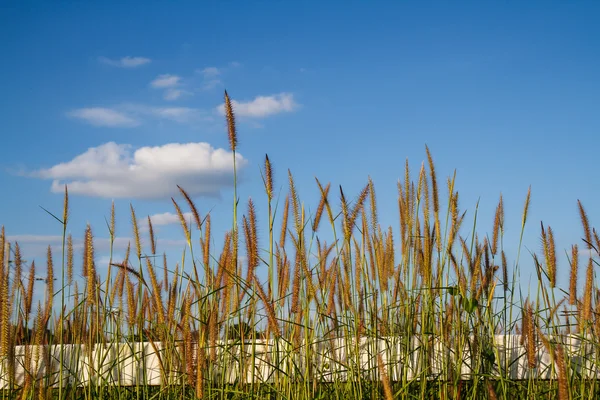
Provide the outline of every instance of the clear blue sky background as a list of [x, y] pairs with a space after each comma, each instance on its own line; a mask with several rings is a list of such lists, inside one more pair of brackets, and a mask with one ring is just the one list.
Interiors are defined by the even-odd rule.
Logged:
[[[128, 205], [134, 204], [139, 217], [174, 212], [170, 199], [179, 183], [190, 190], [203, 214], [212, 208], [215, 234], [220, 238], [230, 225], [232, 196], [227, 138], [223, 116], [219, 112], [225, 88], [238, 103], [239, 153], [243, 158], [239, 191], [242, 205], [251, 196], [258, 205], [262, 239], [267, 237], [264, 197], [259, 169], [267, 152], [276, 167], [276, 186], [287, 191], [287, 167], [294, 173], [300, 196], [309, 210], [316, 208], [319, 193], [313, 178], [343, 186], [347, 194], [354, 197], [370, 175], [376, 183], [382, 224], [398, 227], [396, 180], [403, 176], [403, 164], [408, 157], [416, 177], [428, 144], [433, 154], [441, 183], [457, 169], [457, 185], [469, 224], [480, 198], [480, 233], [489, 232], [499, 194], [503, 193], [506, 211], [506, 247], [514, 260], [526, 190], [532, 186], [532, 204], [524, 242], [528, 249], [539, 251], [539, 220], [553, 227], [560, 250], [582, 241], [576, 201], [581, 198], [594, 225], [600, 218], [596, 202], [600, 190], [596, 174], [600, 124], [600, 3], [579, 1], [479, 2], [163, 2], [1, 2], [0, 7], [0, 109], [2, 140], [0, 147], [1, 225], [27, 250], [26, 258], [43, 264], [44, 244], [56, 244], [62, 227], [38, 207], [61, 213], [62, 195], [51, 188], [71, 184], [71, 222], [68, 230], [81, 239], [89, 221], [98, 240], [98, 263], [106, 262], [106, 223], [112, 198], [117, 208], [119, 245], [115, 253], [120, 254], [131, 233]], [[159, 243], [177, 262], [183, 236], [168, 214], [157, 225]], [[567, 285], [567, 268], [564, 252], [559, 252], [559, 283]], [[533, 272], [527, 251], [523, 259], [524, 283]], [[200, 154], [190, 143], [209, 143]], [[338, 191], [333, 189], [331, 200], [337, 204]], [[214, 163], [198, 162], [211, 156]], [[179, 143], [180, 148], [163, 147]]]

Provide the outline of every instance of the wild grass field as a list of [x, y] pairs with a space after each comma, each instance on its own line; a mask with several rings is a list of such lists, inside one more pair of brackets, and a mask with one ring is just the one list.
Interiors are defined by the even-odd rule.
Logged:
[[[455, 186], [455, 177], [439, 180], [432, 155], [426, 147], [427, 162], [416, 172], [406, 164], [403, 182], [398, 184], [398, 228], [380, 225], [375, 187], [370, 179], [357, 195], [333, 187], [330, 183], [314, 181], [321, 200], [310, 215], [298, 195], [292, 173], [288, 171], [288, 193], [276, 198], [271, 161], [266, 155], [262, 175], [264, 198], [242, 201], [234, 184], [231, 227], [222, 239], [211, 232], [211, 213], [202, 214], [182, 186], [173, 206], [179, 216], [188, 256], [174, 264], [157, 248], [151, 220], [138, 217], [133, 207], [129, 210], [134, 241], [123, 260], [112, 260], [106, 276], [98, 276], [94, 250], [94, 226], [85, 229], [83, 260], [74, 258], [73, 239], [68, 233], [69, 197], [65, 186], [63, 214], [54, 216], [63, 226], [63, 243], [61, 255], [48, 250], [46, 265], [26, 264], [18, 243], [9, 243], [3, 227], [0, 237], [0, 379], [2, 399], [142, 398], [147, 399], [224, 398], [319, 399], [501, 399], [505, 398], [600, 399], [600, 291], [595, 279], [600, 238], [588, 219], [583, 203], [574, 203], [579, 208], [583, 239], [575, 238], [566, 264], [558, 266], [553, 228], [540, 225], [541, 253], [528, 256], [538, 272], [531, 296], [517, 279], [522, 251], [510, 260], [504, 249], [504, 205], [501, 197], [494, 215], [465, 218]], [[225, 93], [227, 131], [235, 163], [238, 136], [230, 97]], [[32, 305], [35, 276], [46, 270], [46, 302]], [[493, 219], [493, 232], [479, 234], [472, 227], [479, 218]], [[524, 193], [520, 224], [522, 237], [529, 211], [530, 193]], [[557, 287], [557, 268], [570, 269], [569, 287]], [[112, 244], [115, 237], [115, 205], [108, 224]], [[257, 217], [254, 202], [264, 202], [268, 214]], [[141, 224], [147, 224], [146, 246], [141, 246]], [[75, 268], [83, 272], [84, 285], [73, 279]], [[583, 278], [585, 290], [577, 292], [577, 282]], [[192, 212], [193, 220], [185, 219], [183, 210]], [[268, 270], [264, 277], [256, 273], [258, 267]]]

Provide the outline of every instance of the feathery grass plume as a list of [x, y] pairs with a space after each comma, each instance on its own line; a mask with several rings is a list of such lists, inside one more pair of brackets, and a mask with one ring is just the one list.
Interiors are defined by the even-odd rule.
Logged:
[[86, 256], [85, 262], [86, 266], [85, 270], [87, 273], [86, 277], [87, 283], [87, 301], [89, 305], [95, 304], [96, 286], [96, 271], [94, 259], [94, 250], [92, 229], [90, 224], [88, 224], [86, 230], [85, 237], [85, 241], [86, 247], [84, 252]]
[[151, 248], [151, 254], [154, 255], [156, 254], [156, 244], [154, 232], [152, 222], [150, 217], [148, 214], [147, 218], [148, 224], [148, 230]]
[[599, 296], [600, 294], [597, 290], [597, 299], [595, 311], [594, 326], [595, 333], [596, 337], [600, 337], [600, 298], [598, 298], [598, 294]]
[[161, 292], [162, 292], [161, 287], [158, 283], [154, 267], [152, 263], [149, 258], [146, 258], [147, 269], [149, 273], [152, 289], [153, 298], [158, 319], [159, 323], [162, 324], [165, 322], [165, 316], [164, 309]]
[[[0, 287], [2, 287], [6, 279], [8, 285], [8, 277], [5, 277], [5, 257], [9, 258], [9, 252], [5, 250], [6, 239], [4, 226], [2, 226], [0, 230]], [[8, 272], [8, 268], [7, 270], [6, 272]], [[2, 301], [4, 301], [2, 297]]]
[[230, 258], [230, 263], [226, 264], [229, 266], [229, 271], [228, 275], [229, 281], [228, 287], [232, 290], [235, 288], [239, 288], [239, 281], [240, 275], [238, 258], [239, 242], [239, 231], [237, 228], [237, 222], [236, 224], [236, 228], [233, 230], [231, 238], [232, 246], [232, 250]]
[[330, 183], [328, 183], [321, 195], [320, 201], [316, 212], [313, 224], [313, 232], [317, 232], [319, 224], [320, 223], [323, 211], [324, 211], [325, 205], [327, 203], [328, 199], [327, 199], [330, 188]]
[[362, 210], [364, 205], [365, 200], [369, 193], [369, 185], [366, 185], [360, 193], [350, 213], [348, 221], [348, 228], [350, 236], [351, 236], [359, 214]]
[[290, 261], [287, 256], [287, 253], [283, 249], [283, 256], [279, 247], [276, 254], [278, 261], [278, 295], [281, 300], [285, 295], [288, 291], [290, 282], [290, 272], [291, 268]]
[[237, 136], [236, 125], [234, 112], [230, 98], [226, 90], [224, 96], [224, 100], [225, 100], [224, 104], [225, 114], [228, 127], [228, 135], [230, 148], [234, 153], [236, 150], [238, 141]]
[[231, 255], [231, 232], [227, 231], [225, 235], [223, 243], [223, 247], [218, 263], [217, 272], [214, 284], [214, 288], [221, 288], [222, 284], [223, 277], [227, 268], [227, 264], [229, 263], [229, 259]]
[[200, 230], [202, 226], [202, 221], [200, 217], [200, 215], [195, 204], [189, 195], [183, 188], [178, 185], [177, 186], [178, 188], [181, 193], [185, 199], [191, 211], [198, 230]]
[[526, 307], [527, 323], [527, 331], [526, 335], [527, 339], [527, 348], [526, 346], [527, 354], [527, 359], [529, 368], [535, 368], [537, 364], [536, 359], [536, 343], [535, 326], [536, 326], [534, 318], [533, 310], [530, 302], [528, 301], [525, 306]]
[[25, 320], [28, 321], [30, 315], [32, 310], [32, 301], [34, 289], [35, 279], [35, 261], [31, 262], [29, 274], [28, 281], [27, 291], [24, 298], [25, 308]]
[[265, 175], [264, 180], [265, 190], [269, 201], [273, 200], [273, 170], [272, 165], [267, 154], [265, 154], [265, 162], [264, 173]]
[[573, 244], [571, 250], [571, 267], [569, 287], [569, 305], [575, 305], [577, 301], [577, 290], [578, 268], [579, 261], [578, 250], [578, 244]]
[[67, 240], [67, 283], [69, 286], [72, 285], [73, 281], [73, 263], [74, 259], [73, 242], [72, 236], [73, 235], [69, 234]]
[[269, 300], [266, 295], [262, 286], [255, 277], [254, 280], [256, 284], [256, 289], [259, 297], [262, 301], [265, 306], [265, 310], [266, 310], [269, 328], [270, 331], [273, 332], [276, 338], [279, 338], [281, 335], [280, 329], [278, 324], [273, 305]]
[[184, 294], [183, 303], [181, 311], [181, 326], [185, 352], [185, 367], [187, 382], [190, 385], [194, 385], [194, 380], [195, 376], [194, 372], [193, 347], [190, 325], [191, 305], [192, 300], [190, 294]]
[[116, 264], [118, 263], [112, 263], [111, 265], [119, 268], [126, 272], [126, 273], [134, 275], [142, 284], [147, 285], [145, 281], [139, 271], [128, 266], [124, 263]]
[[432, 189], [433, 205], [435, 223], [436, 239], [437, 246], [438, 252], [440, 252], [442, 243], [441, 238], [441, 230], [439, 216], [439, 198], [437, 180], [434, 163], [429, 149], [426, 145], [426, 151], [429, 165], [431, 182]]
[[180, 223], [184, 231], [185, 237], [189, 247], [190, 245], [191, 247], [191, 236], [189, 228], [184, 216], [179, 206], [175, 200], [174, 198], [171, 198], [172, 201], [176, 210]]
[[388, 400], [393, 400], [393, 394], [388, 375], [385, 368], [382, 357], [379, 352], [377, 355], [377, 360], [380, 377], [383, 384], [385, 399]]
[[9, 272], [8, 268], [5, 272], [4, 265], [4, 257], [8, 258], [10, 251], [5, 253], [5, 238], [3, 230], [0, 239], [0, 362], [4, 360], [8, 355], [10, 351], [10, 312]]
[[300, 256], [299, 252], [296, 252], [296, 256], [294, 268], [294, 278], [292, 284], [292, 296], [291, 313], [298, 313], [301, 311], [300, 306], [300, 289], [301, 273]]
[[47, 249], [47, 272], [46, 287], [47, 291], [46, 304], [45, 316], [47, 319], [50, 318], [51, 313], [54, 294], [54, 275], [53, 262], [52, 249], [50, 244]]
[[584, 240], [586, 243], [588, 249], [591, 250], [592, 248], [592, 240], [591, 233], [588, 216], [580, 200], [578, 200], [578, 205], [580, 217], [584, 232], [584, 236], [585, 236]]
[[254, 271], [259, 263], [258, 238], [257, 227], [256, 214], [255, 207], [251, 198], [249, 198], [248, 203], [249, 236], [250, 242], [249, 248], [248, 263], [248, 282], [250, 283], [254, 276]]
[[11, 294], [11, 299], [15, 299], [17, 295], [17, 292], [22, 285], [22, 272], [23, 262], [20, 247], [17, 241], [15, 244], [14, 257], [14, 269], [13, 284]]
[[210, 214], [207, 214], [204, 223], [204, 238], [201, 238], [201, 244], [203, 255], [203, 262], [205, 270], [205, 279], [209, 286], [213, 284], [212, 280], [213, 276], [210, 267], [210, 251], [211, 229], [211, 221]]
[[564, 349], [560, 343], [556, 343], [555, 358], [557, 364], [558, 376], [558, 390], [559, 388], [558, 397], [559, 400], [569, 400], [570, 398], [568, 385], [569, 379], [567, 366], [566, 368]]
[[167, 257], [165, 252], [163, 252], [163, 285], [165, 292], [168, 292], [169, 288], [169, 279]]
[[592, 232], [595, 244], [596, 251], [600, 254], [600, 237], [597, 232], [595, 228], [592, 228]]
[[283, 249], [285, 247], [285, 243], [287, 235], [287, 230], [289, 211], [289, 202], [290, 200], [289, 193], [286, 197], [283, 210], [283, 214], [281, 226], [281, 230], [279, 243], [279, 247]]
[[556, 288], [556, 262], [555, 243], [553, 233], [551, 227], [548, 227], [548, 231], [547, 234], [544, 228], [543, 223], [541, 223], [542, 239], [544, 253], [546, 262], [547, 270], [551, 288]]
[[204, 398], [204, 374], [206, 362], [205, 341], [205, 329], [203, 326], [201, 329], [201, 339], [197, 346], [196, 380], [195, 384], [196, 386], [196, 397], [200, 399]]
[[[242, 218], [242, 229], [244, 233], [244, 237], [246, 245], [247, 263], [248, 263], [246, 281], [248, 285], [251, 285], [251, 279], [253, 278], [255, 265], [254, 264], [255, 261], [252, 246], [252, 240], [250, 230], [250, 228], [247, 217], [244, 215]], [[242, 295], [246, 292], [242, 292]]]
[[116, 216], [114, 199], [111, 204], [110, 220], [109, 231], [111, 232], [109, 232], [112, 238], [116, 237]]
[[342, 216], [342, 221], [341, 221], [344, 234], [344, 240], [349, 241], [351, 235], [350, 228], [350, 214], [347, 200], [346, 199], [341, 185], [339, 186], [340, 194], [340, 204]]
[[370, 176], [369, 175], [368, 182], [369, 192], [371, 212], [371, 227], [374, 232], [378, 226], [378, 218], [377, 205], [375, 189], [374, 184]]
[[36, 318], [34, 324], [34, 344], [38, 346], [36, 346], [36, 350], [34, 354], [34, 365], [35, 363], [34, 371], [38, 371], [38, 362], [40, 358], [41, 354], [41, 348], [44, 341], [44, 337], [46, 325], [44, 321], [44, 315], [42, 309], [41, 302], [38, 301]]
[[301, 217], [300, 207], [298, 195], [295, 186], [292, 174], [288, 168], [288, 174], [290, 191], [290, 195], [292, 203], [292, 208], [294, 216], [295, 225], [296, 233], [300, 233], [303, 229]]
[[583, 305], [582, 314], [580, 317], [581, 324], [581, 328], [585, 327], [585, 322], [592, 320], [592, 300], [594, 281], [593, 260], [590, 256], [588, 263], [586, 274], [586, 279], [585, 288], [583, 296]]
[[504, 212], [503, 201], [502, 195], [500, 195], [500, 199], [496, 209], [495, 217], [494, 218], [493, 233], [491, 250], [492, 256], [496, 255], [498, 250], [499, 234], [501, 229], [503, 229]]
[[462, 223], [462, 218], [459, 218], [458, 199], [459, 199], [458, 192], [454, 193], [450, 192], [450, 198], [451, 206], [450, 204], [451, 221], [451, 225], [450, 232], [449, 236], [447, 240], [447, 251], [451, 251], [460, 228], [460, 226]]
[[115, 299], [122, 296], [124, 289], [125, 273], [126, 273], [124, 268], [118, 268], [117, 275], [113, 286], [110, 295], [109, 303], [112, 308], [115, 303]]
[[135, 326], [137, 317], [137, 304], [136, 297], [133, 284], [129, 278], [129, 274], [125, 274], [125, 282], [127, 298], [127, 321], [129, 325], [130, 332], [133, 327]]
[[230, 301], [231, 293], [234, 283], [235, 262], [233, 258], [233, 237], [236, 232], [227, 232], [226, 237], [227, 241], [224, 245], [224, 249], [221, 256], [222, 262], [220, 264], [217, 279], [217, 285], [220, 285], [221, 279], [223, 279], [223, 299], [222, 306], [223, 314], [225, 315], [229, 314], [231, 302]]
[[65, 227], [66, 227], [68, 222], [69, 204], [69, 199], [67, 185], [65, 185], [64, 196], [63, 209], [63, 213], [62, 222], [64, 226]]
[[170, 286], [170, 290], [168, 290], [167, 318], [168, 323], [170, 324], [174, 323], [174, 318], [176, 306], [179, 282], [177, 278], [179, 273], [179, 264], [177, 264], [175, 268], [175, 272], [173, 281]]
[[524, 227], [526, 223], [527, 219], [528, 213], [531, 197], [531, 186], [529, 186], [529, 187], [526, 198], [523, 212], [522, 217], [522, 227]]
[[327, 310], [327, 315], [332, 315], [335, 311], [335, 301], [336, 287], [338, 278], [336, 273], [331, 268], [335, 268], [333, 262], [336, 262], [337, 257], [334, 257], [334, 259], [332, 262], [332, 267], [330, 267], [330, 271], [329, 275], [330, 281], [328, 293]]
[[508, 266], [506, 256], [504, 250], [501, 251], [502, 266], [503, 284], [503, 288], [504, 292], [508, 292]]
[[548, 267], [548, 271], [550, 279], [551, 287], [554, 288], [556, 287], [556, 275], [557, 269], [556, 271], [557, 266], [555, 246], [555, 242], [553, 232], [551, 227], [549, 225], [548, 230], [548, 252], [549, 260], [547, 260]]
[[139, 232], [138, 225], [135, 213], [135, 211], [132, 205], [130, 203], [131, 217], [131, 221], [133, 229], [133, 233], [136, 249], [136, 254], [139, 261], [141, 258], [141, 246], [142, 248]]

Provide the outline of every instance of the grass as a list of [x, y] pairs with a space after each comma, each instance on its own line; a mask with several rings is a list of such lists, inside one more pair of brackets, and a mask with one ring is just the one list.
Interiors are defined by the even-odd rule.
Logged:
[[[45, 303], [32, 304], [37, 265], [25, 265], [18, 243], [8, 243], [3, 228], [0, 237], [0, 351], [2, 398], [117, 398], [121, 399], [232, 398], [340, 399], [347, 398], [466, 399], [531, 398], [590, 399], [599, 398], [600, 292], [593, 276], [600, 244], [597, 231], [590, 226], [584, 206], [578, 202], [584, 241], [571, 247], [568, 262], [571, 276], [568, 289], [557, 286], [556, 249], [552, 227], [540, 225], [542, 255], [531, 254], [538, 278], [534, 294], [524, 296], [518, 284], [521, 243], [516, 259], [510, 263], [504, 249], [504, 204], [500, 197], [491, 235], [463, 234], [465, 230], [476, 232], [478, 215], [466, 222], [452, 176], [442, 190], [431, 153], [426, 149], [427, 160], [414, 181], [407, 161], [404, 180], [398, 184], [399, 231], [380, 225], [374, 183], [370, 180], [354, 198], [341, 189], [335, 196], [330, 185], [315, 181], [321, 197], [314, 214], [308, 214], [296, 189], [293, 174], [288, 171], [288, 193], [280, 199], [274, 196], [273, 167], [267, 155], [262, 173], [268, 214], [264, 217], [269, 243], [259, 242], [255, 203], [249, 198], [243, 216], [235, 182], [232, 227], [225, 235], [222, 248], [216, 249], [210, 214], [201, 217], [191, 197], [180, 187], [181, 200], [172, 199], [190, 254], [174, 266], [157, 250], [152, 224], [148, 217], [149, 246], [141, 246], [140, 223], [133, 206], [130, 210], [134, 241], [123, 260], [112, 259], [115, 225], [114, 203], [108, 227], [111, 240], [111, 259], [106, 277], [96, 274], [93, 227], [85, 229], [82, 288], [74, 279], [73, 238], [68, 234], [69, 196], [65, 186], [63, 217], [52, 216], [62, 224], [63, 244], [59, 266], [48, 246]], [[237, 132], [230, 97], [224, 94], [228, 136], [235, 163]], [[521, 222], [521, 242], [529, 209], [530, 192], [525, 196]], [[580, 267], [585, 269], [584, 292], [576, 293]], [[192, 226], [184, 217], [182, 203], [193, 213]], [[266, 266], [266, 281], [256, 274], [258, 266]]]

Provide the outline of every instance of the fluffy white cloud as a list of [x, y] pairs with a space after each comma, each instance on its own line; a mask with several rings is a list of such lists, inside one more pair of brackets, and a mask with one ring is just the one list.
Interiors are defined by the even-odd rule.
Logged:
[[92, 125], [102, 127], [134, 127], [140, 124], [137, 120], [126, 114], [110, 108], [94, 107], [90, 108], [84, 108], [73, 110], [67, 113], [69, 117], [80, 119]]
[[[167, 212], [163, 213], [155, 214], [150, 216], [153, 226], [160, 226], [176, 224], [180, 224], [180, 220], [178, 215], [174, 213]], [[191, 212], [183, 213], [184, 218], [187, 222], [193, 219], [193, 216]]]
[[[176, 185], [180, 185], [191, 195], [218, 196], [222, 188], [233, 185], [233, 164], [232, 153], [224, 149], [216, 149], [207, 143], [172, 143], [161, 146], [139, 148], [133, 152], [130, 145], [111, 142], [99, 146], [90, 148], [70, 161], [37, 171], [32, 175], [40, 178], [53, 180], [51, 190], [61, 194], [66, 183], [70, 193], [97, 197], [118, 198], [162, 198], [172, 196], [178, 192]], [[240, 169], [247, 165], [247, 160], [236, 152], [236, 162]]]
[[178, 85], [181, 79], [182, 78], [176, 75], [165, 74], [161, 75], [160, 75], [151, 82], [150, 85], [155, 88], [168, 88], [173, 87]]
[[[266, 96], [258, 96], [253, 100], [245, 102], [241, 102], [236, 100], [232, 100], [232, 105], [237, 116], [243, 117], [262, 118], [280, 113], [294, 111], [298, 105], [294, 102], [293, 94], [289, 93], [281, 93], [276, 95]], [[222, 104], [217, 107], [217, 111], [222, 114], [224, 114], [224, 104]]]
[[150, 63], [151, 59], [143, 57], [136, 57], [126, 56], [116, 60], [105, 57], [99, 57], [99, 61], [105, 64], [117, 67], [126, 68], [133, 68], [141, 66]]

